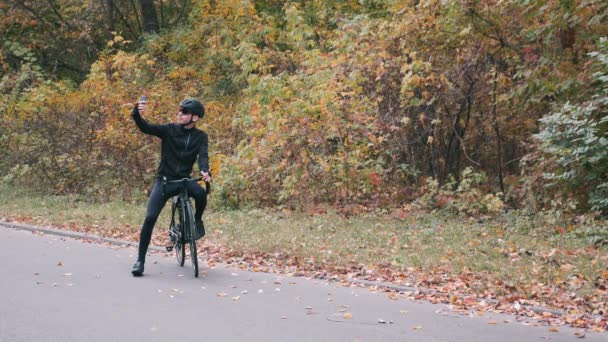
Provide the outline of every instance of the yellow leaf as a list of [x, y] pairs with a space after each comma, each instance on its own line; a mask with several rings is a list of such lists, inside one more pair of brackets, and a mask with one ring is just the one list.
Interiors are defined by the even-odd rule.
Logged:
[[353, 315], [352, 317], [352, 314], [347, 312], [348, 313], [344, 313], [343, 317], [346, 319], [352, 319]]
[[558, 332], [559, 330], [555, 327], [550, 327], [549, 330], [551, 332]]
[[219, 153], [220, 154], [216, 154], [210, 158], [210, 171], [213, 176], [215, 176], [219, 175], [221, 169], [221, 165], [222, 161], [226, 158], [226, 155]]

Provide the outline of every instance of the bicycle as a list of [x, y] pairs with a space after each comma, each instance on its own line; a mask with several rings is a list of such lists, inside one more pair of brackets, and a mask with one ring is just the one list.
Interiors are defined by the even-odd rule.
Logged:
[[[180, 194], [173, 197], [172, 200], [171, 221], [168, 229], [170, 238], [173, 244], [172, 246], [166, 246], [168, 252], [175, 248], [178, 264], [183, 267], [185, 262], [186, 252], [186, 244], [189, 244], [190, 256], [195, 277], [199, 276], [196, 240], [196, 227], [192, 205], [185, 184], [186, 182], [202, 180], [202, 176], [198, 178], [186, 178], [171, 181], [165, 180], [162, 184], [177, 183], [181, 183], [181, 190]], [[206, 189], [208, 195], [210, 188], [210, 184], [205, 181]]]

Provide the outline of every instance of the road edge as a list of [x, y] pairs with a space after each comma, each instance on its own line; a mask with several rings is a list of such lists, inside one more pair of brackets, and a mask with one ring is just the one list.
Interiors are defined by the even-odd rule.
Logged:
[[[126, 247], [137, 247], [137, 243], [119, 239], [105, 237], [97, 235], [47, 227], [43, 227], [20, 223], [0, 221], [0, 226], [7, 228], [17, 229], [43, 233], [66, 237], [99, 242], [104, 242], [115, 245]], [[368, 287], [382, 288], [404, 292], [414, 292], [418, 291], [424, 294], [432, 294], [437, 292], [432, 290], [415, 287], [404, 286], [387, 283], [376, 282], [364, 280], [350, 279], [348, 282], [361, 285]], [[561, 317], [565, 312], [557, 310], [543, 307], [533, 306], [523, 306], [539, 314], [547, 312]], [[152, 245], [147, 249], [162, 252], [166, 252], [165, 248]], [[334, 281], [340, 281], [340, 279], [335, 280], [328, 277], [322, 277], [321, 280]], [[494, 300], [486, 300], [490, 303], [495, 304], [499, 302]]]
[[[105, 237], [98, 235], [53, 228], [37, 226], [20, 223], [0, 221], [0, 226], [7, 228], [50, 234], [59, 236], [86, 240], [98, 242], [103, 242], [125, 247], [138, 247], [137, 243], [125, 240]], [[164, 252], [165, 248], [152, 245], [147, 249], [157, 251]]]

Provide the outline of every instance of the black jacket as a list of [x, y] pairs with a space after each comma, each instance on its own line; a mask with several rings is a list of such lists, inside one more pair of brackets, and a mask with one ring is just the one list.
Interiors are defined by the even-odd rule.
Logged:
[[157, 177], [167, 177], [167, 179], [177, 179], [190, 177], [194, 163], [198, 157], [198, 163], [201, 171], [209, 172], [208, 157], [208, 137], [206, 133], [196, 128], [186, 129], [180, 125], [174, 124], [166, 124], [158, 125], [150, 124], [142, 118], [136, 105], [132, 112], [133, 119], [138, 127], [143, 133], [153, 135], [162, 139], [161, 158], [157, 173]]

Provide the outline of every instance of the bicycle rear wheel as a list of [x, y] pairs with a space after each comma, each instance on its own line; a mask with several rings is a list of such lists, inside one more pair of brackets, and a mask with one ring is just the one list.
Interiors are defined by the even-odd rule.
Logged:
[[198, 260], [195, 235], [196, 237], [196, 226], [194, 217], [192, 207], [190, 200], [187, 200], [185, 206], [188, 219], [188, 225], [184, 227], [187, 229], [189, 237], [190, 249], [190, 255], [193, 269], [195, 278], [199, 276], [198, 264]]
[[[175, 241], [175, 247], [174, 245], [177, 260], [179, 265], [183, 267], [185, 262], [185, 239], [184, 228], [186, 225], [186, 219], [185, 209], [183, 205], [176, 205], [179, 201], [173, 205], [176, 207], [174, 211], [174, 216], [177, 210], [177, 224], [172, 227], [177, 235]], [[174, 222], [174, 220], [171, 221]]]

